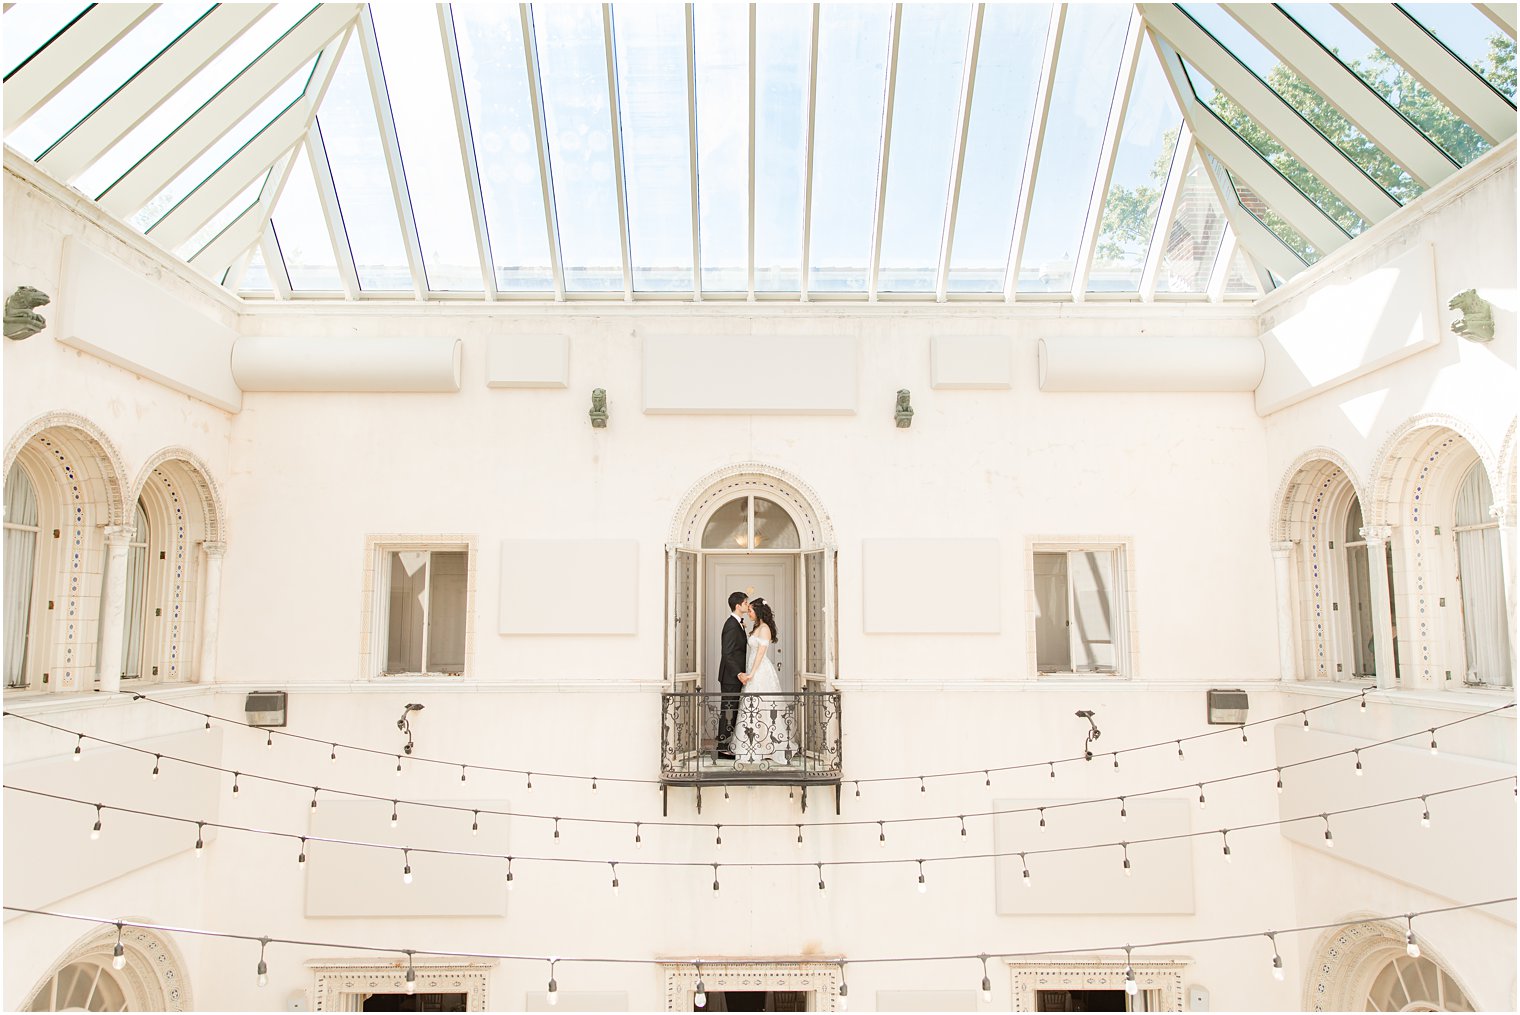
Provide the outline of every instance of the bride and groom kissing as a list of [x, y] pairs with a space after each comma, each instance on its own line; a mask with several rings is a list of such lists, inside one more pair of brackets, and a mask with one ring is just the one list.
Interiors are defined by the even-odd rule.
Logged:
[[773, 611], [763, 598], [749, 599], [744, 592], [734, 592], [727, 598], [731, 614], [722, 627], [719, 681], [722, 693], [717, 742], [717, 757], [738, 762], [768, 762], [786, 765], [790, 736], [785, 728], [788, 708], [775, 662], [775, 645], [779, 638]]

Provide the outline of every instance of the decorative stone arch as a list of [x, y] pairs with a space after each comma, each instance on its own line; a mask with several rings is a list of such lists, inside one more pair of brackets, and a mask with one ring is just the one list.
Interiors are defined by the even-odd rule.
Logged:
[[1499, 485], [1495, 487], [1497, 507], [1501, 524], [1514, 525], [1516, 520], [1517, 483], [1516, 474], [1516, 436], [1517, 421], [1512, 419], [1500, 448], [1495, 475], [1499, 478]]
[[[1374, 981], [1390, 959], [1405, 953], [1406, 943], [1405, 931], [1389, 921], [1370, 918], [1323, 932], [1306, 960], [1302, 1011], [1363, 1011]], [[1430, 948], [1428, 941], [1422, 936], [1420, 943], [1422, 954], [1430, 958], [1471, 1000], [1474, 996], [1462, 979], [1451, 972], [1452, 967]]]
[[128, 961], [121, 971], [109, 970], [117, 934], [116, 926], [109, 925], [93, 930], [77, 941], [63, 956], [53, 963], [28, 994], [22, 1010], [31, 1008], [40, 994], [60, 971], [72, 963], [88, 962], [101, 964], [126, 992], [129, 1011], [181, 1012], [194, 1010], [186, 963], [170, 937], [142, 928], [124, 927], [120, 933]]
[[[1497, 470], [1497, 461], [1482, 436], [1464, 420], [1445, 414], [1422, 414], [1406, 421], [1390, 434], [1376, 456], [1369, 484], [1370, 497], [1364, 508], [1369, 525], [1422, 525], [1426, 515], [1425, 504], [1430, 501], [1430, 491], [1446, 486], [1454, 487], [1460, 476], [1450, 476], [1452, 460], [1465, 466], [1474, 456], [1482, 462], [1495, 493], [1504, 488]], [[1432, 481], [1444, 472], [1449, 482], [1432, 487]], [[1464, 455], [1459, 441], [1464, 442], [1471, 455]]]
[[1366, 511], [1366, 491], [1347, 459], [1339, 452], [1331, 448], [1320, 446], [1304, 452], [1286, 469], [1277, 489], [1270, 521], [1270, 537], [1274, 542], [1293, 538], [1292, 526], [1316, 481], [1330, 469], [1338, 470]]
[[699, 547], [703, 526], [714, 511], [736, 497], [752, 493], [774, 501], [788, 511], [796, 524], [804, 548], [833, 546], [835, 540], [832, 525], [817, 495], [805, 482], [788, 472], [766, 464], [751, 462], [731, 465], [709, 474], [690, 488], [674, 515], [668, 541], [672, 547]]
[[161, 473], [176, 485], [181, 498], [196, 506], [197, 512], [191, 519], [198, 527], [198, 538], [212, 542], [224, 542], [226, 538], [226, 512], [222, 495], [209, 467], [197, 454], [182, 447], [168, 447], [154, 454], [144, 465], [131, 489], [131, 502], [135, 501], [154, 478], [155, 472]]

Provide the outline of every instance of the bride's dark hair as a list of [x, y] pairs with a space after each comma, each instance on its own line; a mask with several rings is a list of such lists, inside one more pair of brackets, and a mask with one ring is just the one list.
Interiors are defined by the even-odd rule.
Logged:
[[780, 639], [772, 609], [762, 598], [750, 599], [750, 605], [754, 611], [758, 622], [766, 625], [770, 632], [772, 644]]

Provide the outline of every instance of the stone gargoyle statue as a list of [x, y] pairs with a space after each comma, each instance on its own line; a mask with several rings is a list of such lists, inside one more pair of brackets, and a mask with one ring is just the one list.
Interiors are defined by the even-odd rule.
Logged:
[[21, 341], [46, 328], [47, 322], [42, 315], [35, 312], [34, 308], [47, 305], [51, 302], [50, 296], [35, 288], [23, 285], [18, 287], [5, 301], [4, 334], [7, 339]]
[[1488, 342], [1494, 338], [1495, 328], [1492, 304], [1478, 296], [1474, 288], [1456, 294], [1449, 302], [1448, 309], [1460, 311], [1464, 317], [1452, 323], [1451, 330], [1456, 334], [1473, 341]]
[[608, 420], [606, 393], [604, 388], [595, 388], [592, 393], [592, 404], [589, 415], [593, 428], [606, 428]]
[[910, 403], [910, 391], [906, 389], [898, 389], [895, 412], [896, 427], [901, 428], [907, 428], [911, 427], [914, 411]]

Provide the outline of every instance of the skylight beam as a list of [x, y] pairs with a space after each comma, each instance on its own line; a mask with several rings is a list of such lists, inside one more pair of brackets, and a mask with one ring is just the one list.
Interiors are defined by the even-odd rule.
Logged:
[[438, 4], [437, 13], [443, 46], [445, 71], [458, 138], [470, 210], [486, 299], [491, 302], [498, 298], [495, 267], [490, 243], [473, 134], [470, 128], [468, 102], [464, 89], [458, 44], [451, 4]]
[[683, 29], [684, 33], [683, 56], [685, 61], [689, 156], [688, 161], [690, 185], [691, 228], [693, 263], [693, 302], [702, 302], [700, 223], [696, 93], [694, 4], [684, 4]]
[[603, 3], [601, 7], [612, 144], [613, 173], [616, 191], [624, 299], [630, 303], [633, 298], [630, 227], [628, 219], [626, 178], [624, 174], [621, 121], [612, 22], [612, 8], [610, 3]]
[[1314, 127], [1278, 93], [1268, 86], [1203, 28], [1172, 3], [1144, 3], [1138, 7], [1153, 30], [1162, 35], [1217, 87], [1227, 94], [1268, 133], [1369, 223], [1376, 223], [1399, 209], [1399, 203], [1340, 149]]
[[551, 177], [551, 166], [542, 96], [542, 84], [537, 52], [536, 38], [529, 4], [521, 3], [519, 8], [526, 63], [528, 71], [528, 87], [534, 125], [540, 183], [542, 188], [549, 253], [552, 267], [555, 300], [562, 303], [565, 299], [565, 277], [559, 235], [557, 209]]
[[316, 189], [326, 223], [328, 234], [335, 252], [335, 260], [345, 297], [351, 300], [358, 298], [361, 291], [354, 259], [325, 148], [319, 127], [314, 122], [307, 132], [305, 142], [307, 154], [311, 162]]
[[278, 300], [290, 300], [292, 293], [287, 269], [270, 225], [267, 220], [259, 242], [259, 248], [264, 260], [274, 294]]
[[104, 192], [98, 200], [107, 211], [123, 219], [140, 209], [159, 191], [182, 172], [233, 126], [351, 25], [360, 7], [355, 4], [323, 4], [314, 9], [226, 85]]
[[953, 154], [950, 189], [948, 195], [936, 276], [935, 301], [943, 304], [947, 299], [949, 268], [960, 195], [982, 29], [986, 4], [980, 3], [975, 6], [968, 39], [959, 106], [959, 116]]
[[1476, 3], [1475, 7], [1504, 32], [1513, 39], [1517, 36], [1516, 4]]
[[[1237, 240], [1255, 260], [1285, 280], [1291, 278], [1307, 266], [1300, 256], [1259, 219], [1242, 205], [1223, 161], [1217, 163], [1200, 147], [1201, 160]], [[1260, 281], [1263, 292], [1270, 291], [1272, 287], [1269, 275]]]
[[756, 106], [757, 50], [757, 11], [753, 3], [748, 6], [747, 95], [747, 179], [748, 183], [747, 200], [747, 254], [746, 258], [747, 298], [752, 303], [755, 299], [756, 175], [756, 137], [757, 129]]
[[359, 37], [394, 201], [399, 220], [415, 297], [422, 300], [428, 290], [420, 248], [420, 241], [401, 158], [398, 138], [371, 13], [367, 5], [363, 8], [359, 21]]
[[1191, 130], [1184, 121], [1180, 128], [1166, 182], [1139, 287], [1140, 297], [1143, 302], [1150, 302], [1154, 300], [1162, 260], [1179, 203], [1179, 198], [1193, 150]]
[[879, 155], [879, 162], [872, 230], [871, 250], [866, 297], [873, 302], [877, 300], [887, 182], [890, 157], [890, 150], [902, 21], [902, 3], [893, 4], [888, 51], [882, 133]]
[[1038, 87], [1029, 143], [1026, 148], [1025, 159], [1014, 219], [1009, 259], [1005, 271], [1004, 300], [1015, 300], [1018, 284], [1018, 275], [1049, 112], [1050, 102], [1065, 22], [1066, 3], [1054, 3], [1051, 23], [1047, 34], [1040, 81]]
[[1411, 18], [1391, 4], [1337, 4], [1333, 7], [1357, 26], [1386, 53], [1397, 54], [1400, 62], [1438, 98], [1467, 121], [1490, 143], [1498, 144], [1516, 133], [1516, 109], [1501, 94]]
[[57, 178], [71, 183], [225, 49], [270, 8], [271, 4], [219, 4], [189, 28], [181, 38], [138, 72], [41, 156], [37, 162]]
[[[299, 149], [294, 149], [283, 155], [273, 164], [257, 199], [242, 213], [189, 259], [189, 263], [208, 277], [220, 278], [228, 266], [250, 246], [259, 229], [267, 226], [270, 216], [288, 177], [295, 158], [299, 155]], [[283, 259], [280, 264], [283, 271]]]
[[1103, 145], [1100, 154], [1092, 192], [1080, 242], [1073, 278], [1072, 297], [1077, 302], [1084, 302], [1098, 238], [1102, 230], [1103, 213], [1136, 72], [1139, 51], [1144, 35], [1144, 23], [1138, 12], [1131, 15], [1121, 55], [1121, 61], [1113, 92]]
[[111, 47], [154, 9], [154, 4], [97, 3], [93, 5], [47, 46], [34, 54], [5, 80], [3, 91], [4, 129], [7, 135], [84, 70], [99, 56]]
[[1224, 9], [1297, 75], [1315, 90], [1427, 189], [1459, 169], [1457, 163], [1379, 95], [1365, 81], [1273, 4], [1227, 4]]
[[1232, 262], [1237, 246], [1233, 229], [1226, 226], [1206, 290], [1210, 303], [1219, 303], [1223, 301]]
[[809, 71], [804, 152], [805, 171], [803, 179], [802, 226], [802, 246], [799, 281], [799, 298], [801, 302], [809, 302], [809, 284], [813, 179], [813, 162], [816, 124], [816, 107], [821, 7], [815, 3], [811, 9]]

